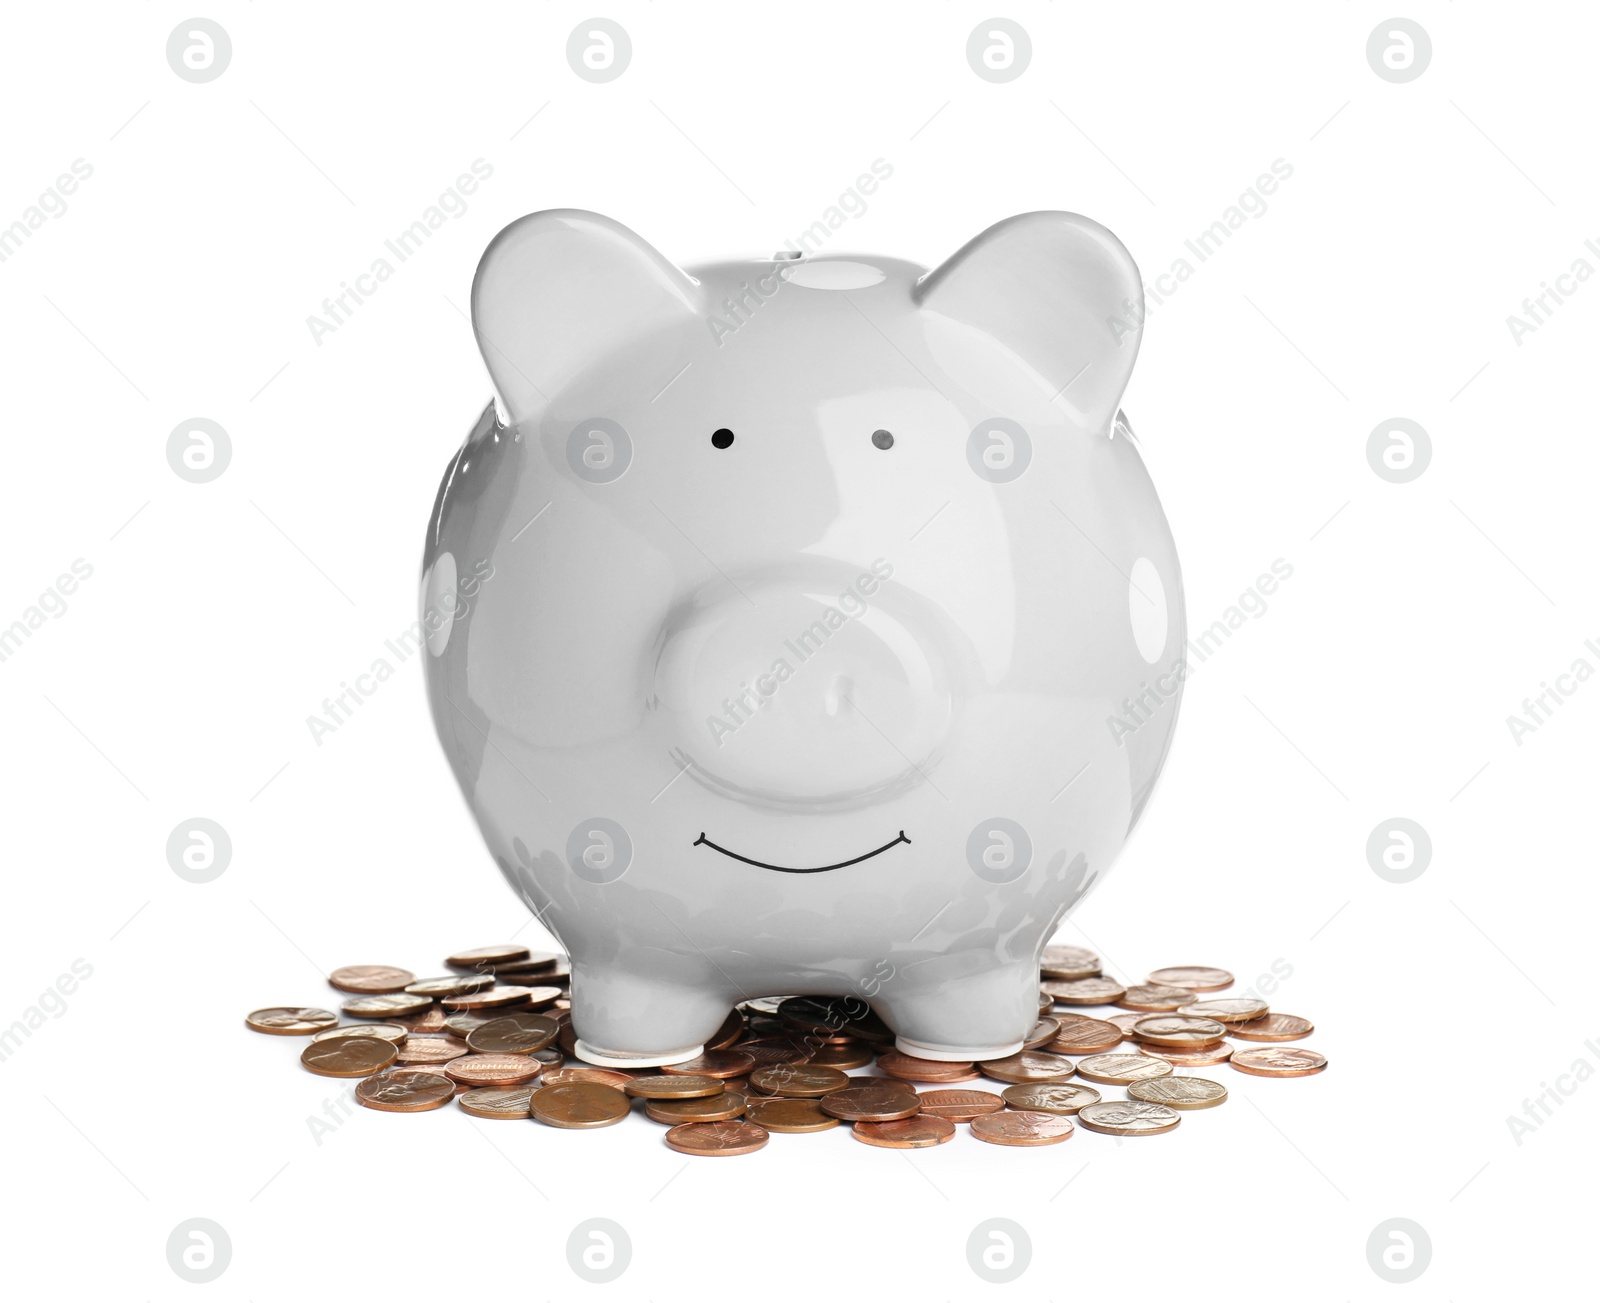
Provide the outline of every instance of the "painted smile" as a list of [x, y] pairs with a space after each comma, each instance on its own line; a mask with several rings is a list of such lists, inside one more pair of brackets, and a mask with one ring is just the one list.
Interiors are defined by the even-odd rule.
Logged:
[[692, 845], [705, 845], [728, 857], [756, 867], [784, 873], [803, 874], [819, 873], [854, 865], [880, 854], [902, 843], [910, 845], [910, 840], [902, 829], [896, 838], [869, 852], [851, 859], [832, 864], [808, 868], [781, 866], [758, 861], [735, 853], [708, 840], [703, 832]]

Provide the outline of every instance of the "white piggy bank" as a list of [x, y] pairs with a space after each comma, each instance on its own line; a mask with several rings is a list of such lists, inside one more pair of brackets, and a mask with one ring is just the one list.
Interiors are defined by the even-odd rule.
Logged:
[[1017, 1051], [1037, 1018], [1039, 952], [1062, 918], [1108, 868], [1142, 812], [1165, 758], [1179, 706], [1186, 635], [1178, 558], [1158, 499], [1118, 405], [1137, 352], [1143, 295], [1135, 263], [1111, 232], [1075, 214], [1036, 211], [995, 224], [932, 271], [898, 259], [783, 255], [680, 269], [626, 228], [597, 214], [568, 210], [534, 213], [503, 230], [484, 255], [472, 291], [473, 326], [498, 395], [447, 468], [426, 537], [422, 601], [431, 712], [450, 763], [501, 872], [571, 953], [573, 1020], [582, 1057], [604, 1065], [653, 1066], [695, 1057], [738, 1001], [783, 993], [858, 998], [878, 1014], [907, 1054], [941, 1060], [989, 1059]]

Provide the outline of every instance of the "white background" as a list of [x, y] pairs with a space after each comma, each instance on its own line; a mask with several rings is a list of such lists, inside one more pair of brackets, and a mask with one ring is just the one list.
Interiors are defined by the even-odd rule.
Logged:
[[[1589, 1274], [1598, 1083], [1560, 1078], [1574, 1092], [1519, 1144], [1505, 1120], [1580, 1059], [1600, 1068], [1600, 1017], [1593, 1000], [1595, 681], [1517, 746], [1505, 721], [1600, 638], [1593, 579], [1596, 436], [1592, 382], [1600, 285], [1590, 280], [1519, 346], [1505, 319], [1600, 239], [1593, 10], [1418, 3], [1405, 12], [1432, 34], [1432, 65], [1405, 86], [1379, 79], [1364, 52], [1385, 7], [1011, 4], [1035, 51], [1019, 80], [991, 85], [966, 65], [967, 34], [993, 12], [967, 3], [694, 6], [621, 0], [602, 11], [630, 31], [634, 61], [618, 81], [589, 85], [564, 59], [581, 6], [216, 5], [204, 11], [232, 35], [232, 65], [209, 85], [180, 80], [163, 52], [185, 9], [165, 4], [12, 7], [0, 51], [0, 224], [15, 220], [79, 157], [94, 174], [0, 269], [7, 484], [0, 626], [20, 617], [77, 557], [94, 573], [0, 669], [8, 840], [1, 1027], [82, 957], [94, 972], [0, 1067], [6, 1138], [6, 1280], [21, 1296], [270, 1299], [313, 1296], [667, 1298], [799, 1288], [860, 1296], [1069, 1298], [1132, 1290], [1216, 1297], [1475, 1299], [1578, 1286]], [[1180, 546], [1193, 629], [1214, 620], [1280, 556], [1295, 568], [1266, 609], [1193, 674], [1164, 782], [1118, 869], [1061, 932], [1131, 980], [1166, 962], [1221, 963], [1249, 986], [1277, 960], [1293, 969], [1272, 1003], [1315, 1019], [1327, 1073], [1276, 1082], [1213, 1067], [1234, 1098], [1162, 1138], [1122, 1142], [1085, 1132], [1051, 1150], [1001, 1150], [969, 1139], [906, 1155], [828, 1135], [778, 1137], [758, 1156], [721, 1163], [676, 1156], [642, 1117], [600, 1133], [361, 1110], [318, 1143], [306, 1121], [343, 1088], [297, 1067], [298, 1042], [246, 1032], [241, 1015], [264, 1004], [333, 1002], [320, 973], [343, 962], [397, 962], [431, 975], [450, 949], [539, 933], [493, 869], [435, 743], [414, 658], [320, 747], [305, 723], [414, 619], [422, 531], [444, 464], [489, 395], [463, 309], [477, 255], [498, 228], [532, 209], [578, 205], [619, 218], [676, 260], [779, 248], [880, 157], [895, 172], [831, 246], [937, 261], [996, 219], [1033, 208], [1074, 209], [1111, 226], [1153, 278], [1280, 157], [1294, 175], [1151, 319], [1126, 403]], [[319, 347], [305, 321], [479, 157], [495, 169], [468, 206]], [[590, 1215], [625, 1226], [634, 1260], [615, 1285], [584, 1284], [566, 1266], [566, 1235]], [[1026, 1227], [1034, 1261], [1012, 1286], [984, 1284], [966, 1265], [966, 1235], [990, 1216]], [[167, 1267], [166, 1236], [190, 1216], [222, 1224], [234, 1257], [220, 1280], [194, 1287]], [[227, 872], [196, 886], [168, 869], [166, 836], [193, 815], [220, 821], [234, 842]], [[214, 483], [187, 484], [167, 467], [168, 432], [197, 415], [229, 431], [234, 459]], [[1411, 484], [1385, 483], [1366, 462], [1368, 432], [1399, 415], [1430, 432], [1433, 461]], [[1433, 1262], [1413, 1285], [1389, 1285], [1367, 1265], [1367, 1235], [1391, 1216], [1425, 1228]], [[1398, 815], [1432, 834], [1432, 863], [1410, 884], [1384, 882], [1366, 861], [1368, 833]]]

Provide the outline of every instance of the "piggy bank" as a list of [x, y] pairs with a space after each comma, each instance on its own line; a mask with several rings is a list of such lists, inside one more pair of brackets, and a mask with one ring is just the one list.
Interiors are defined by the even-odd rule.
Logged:
[[905, 1053], [934, 1060], [983, 1060], [1017, 1052], [1038, 1017], [1040, 950], [1066, 913], [1104, 875], [1140, 817], [1161, 769], [1179, 709], [1186, 639], [1179, 564], [1163, 512], [1119, 402], [1136, 356], [1144, 297], [1134, 261], [1108, 229], [1068, 212], [1030, 212], [993, 225], [932, 270], [896, 258], [794, 252], [680, 268], [620, 223], [589, 212], [557, 209], [522, 217], [495, 237], [475, 274], [471, 319], [496, 395], [447, 467], [427, 531], [421, 601], [431, 713], [450, 765], [501, 873], [569, 953], [577, 1053], [595, 1064], [635, 1067], [697, 1056], [741, 1001], [801, 994], [872, 1012]]

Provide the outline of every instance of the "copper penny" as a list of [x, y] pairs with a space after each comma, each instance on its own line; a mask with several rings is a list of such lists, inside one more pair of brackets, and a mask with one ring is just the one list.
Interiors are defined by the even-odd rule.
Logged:
[[548, 1046], [558, 1037], [559, 1025], [550, 1018], [535, 1014], [517, 1013], [492, 1019], [473, 1029], [466, 1038], [467, 1045], [476, 1053], [529, 1055]]
[[1250, 1021], [1269, 1013], [1266, 1001], [1253, 997], [1237, 997], [1199, 1001], [1183, 1006], [1180, 1012], [1185, 1015], [1208, 1018], [1231, 1025]]
[[355, 965], [338, 968], [328, 975], [329, 984], [342, 991], [357, 994], [379, 994], [399, 992], [415, 979], [412, 973], [402, 968], [382, 965]]
[[688, 1123], [674, 1126], [666, 1132], [665, 1139], [669, 1147], [679, 1152], [696, 1156], [736, 1156], [755, 1152], [768, 1144], [769, 1134], [765, 1128], [743, 1120], [731, 1120], [726, 1122]]
[[355, 1089], [356, 1100], [363, 1106], [381, 1111], [400, 1112], [418, 1112], [436, 1109], [448, 1103], [455, 1096], [455, 1088], [452, 1082], [438, 1073], [392, 1068], [361, 1081]]
[[1021, 1111], [1074, 1115], [1087, 1104], [1100, 1102], [1100, 1093], [1089, 1087], [1073, 1083], [1042, 1083], [1009, 1086], [1001, 1095], [1006, 1107]]
[[396, 1061], [397, 1047], [386, 1040], [368, 1037], [348, 1036], [308, 1043], [300, 1056], [302, 1065], [312, 1072], [327, 1077], [346, 1078], [367, 1077], [392, 1065]]
[[819, 1046], [808, 1044], [799, 1038], [784, 1036], [756, 1037], [739, 1043], [732, 1048], [752, 1057], [758, 1066], [780, 1063], [806, 1062]]
[[1325, 1069], [1328, 1061], [1322, 1054], [1308, 1048], [1268, 1046], [1259, 1048], [1237, 1049], [1229, 1060], [1231, 1066], [1247, 1074], [1266, 1077], [1301, 1077], [1315, 1074]]
[[442, 1067], [443, 1073], [453, 1081], [470, 1087], [493, 1086], [516, 1086], [530, 1083], [538, 1079], [542, 1066], [526, 1056], [505, 1054], [469, 1054], [451, 1060]]
[[479, 947], [462, 951], [448, 957], [444, 962], [449, 967], [473, 969], [481, 965], [507, 964], [524, 960], [530, 956], [529, 948], [512, 944]]
[[1181, 987], [1155, 984], [1129, 986], [1117, 1003], [1124, 1009], [1154, 1012], [1171, 1012], [1194, 999], [1194, 992]]
[[1007, 1110], [973, 1119], [969, 1129], [975, 1138], [997, 1145], [1032, 1147], [1061, 1143], [1071, 1138], [1075, 1129], [1070, 1119], [1057, 1113]]
[[404, 989], [407, 994], [425, 995], [431, 998], [439, 998], [458, 995], [484, 989], [495, 984], [494, 976], [487, 974], [463, 974], [411, 982]]
[[410, 1035], [416, 1036], [441, 1034], [447, 1031], [452, 1030], [443, 1010], [431, 1004], [422, 1014], [397, 1018], [396, 1022], [405, 1027]]
[[955, 1124], [943, 1118], [919, 1115], [908, 1119], [885, 1122], [856, 1122], [851, 1133], [855, 1139], [874, 1146], [901, 1149], [931, 1147], [948, 1141], [955, 1135]]
[[560, 1085], [547, 1085], [534, 1092], [530, 1099], [530, 1114], [538, 1121], [564, 1129], [593, 1129], [616, 1124], [628, 1116], [631, 1110], [627, 1096], [614, 1086], [591, 1082], [574, 1082]]
[[836, 1068], [842, 1070], [870, 1065], [875, 1060], [871, 1049], [863, 1042], [849, 1041], [850, 1042], [825, 1044], [812, 1054], [807, 1061], [811, 1066]]
[[1277, 1042], [1301, 1039], [1313, 1033], [1315, 1029], [1311, 1020], [1296, 1015], [1277, 1013], [1269, 1013], [1258, 1018], [1229, 1026], [1228, 1034], [1238, 1039], [1259, 1042]]
[[1163, 1060], [1173, 1065], [1190, 1067], [1212, 1065], [1228, 1061], [1237, 1048], [1226, 1040], [1197, 1048], [1174, 1047], [1140, 1043], [1139, 1053]]
[[745, 1020], [739, 1011], [736, 1009], [731, 1011], [720, 1027], [706, 1042], [706, 1050], [717, 1050], [726, 1049], [734, 1045], [745, 1032]]
[[1181, 1111], [1205, 1109], [1221, 1105], [1229, 1095], [1225, 1086], [1206, 1078], [1183, 1076], [1171, 1076], [1164, 1078], [1134, 1082], [1127, 1087], [1129, 1098], [1140, 1102], [1160, 1104]]
[[1065, 1081], [1074, 1073], [1072, 1061], [1056, 1054], [1033, 1051], [1023, 1051], [1001, 1059], [984, 1062], [980, 1066], [983, 1075], [1001, 1081], [1016, 1084]]
[[1217, 968], [1201, 966], [1176, 966], [1158, 969], [1148, 975], [1148, 983], [1178, 987], [1194, 991], [1207, 991], [1223, 989], [1233, 984], [1235, 978], [1228, 971]]
[[754, 1058], [738, 1050], [707, 1050], [694, 1058], [680, 1063], [661, 1066], [660, 1071], [667, 1075], [694, 1075], [724, 1079], [748, 1075], [756, 1066]]
[[782, 1001], [775, 1012], [781, 1020], [821, 1036], [844, 1036], [887, 1044], [893, 1041], [893, 1033], [863, 1000], [853, 997], [792, 997]]
[[923, 1059], [895, 1050], [890, 1050], [877, 1058], [877, 1063], [880, 1070], [889, 1075], [905, 1081], [916, 1081], [945, 1083], [953, 1081], [971, 1079], [976, 1075], [974, 1063]]
[[1054, 1017], [1041, 1017], [1036, 1022], [1024, 1040], [1023, 1050], [1038, 1049], [1047, 1045], [1058, 1036], [1060, 1028], [1060, 1020]]
[[965, 1089], [961, 1090], [936, 1090], [919, 1093], [920, 1114], [955, 1122], [965, 1122], [986, 1114], [1000, 1111], [1005, 1106], [1002, 1097], [987, 1091]]
[[574, 1067], [564, 1067], [542, 1073], [541, 1081], [548, 1086], [563, 1085], [577, 1083], [601, 1084], [611, 1086], [619, 1090], [632, 1080], [631, 1074], [623, 1071], [584, 1066]]
[[632, 1077], [623, 1089], [629, 1097], [651, 1099], [679, 1099], [712, 1096], [723, 1093], [726, 1085], [722, 1079], [700, 1076], [657, 1073]]
[[1143, 1054], [1106, 1054], [1081, 1059], [1077, 1066], [1078, 1074], [1086, 1080], [1101, 1084], [1126, 1085], [1134, 1081], [1171, 1075], [1172, 1064], [1162, 1059]]
[[785, 1133], [810, 1133], [831, 1129], [841, 1124], [839, 1119], [823, 1111], [815, 1098], [768, 1097], [749, 1100], [744, 1112], [745, 1119], [772, 1132]]
[[521, 1006], [539, 1007], [550, 1004], [562, 994], [558, 987], [530, 987], [498, 984], [479, 991], [443, 998], [440, 1003], [446, 1010], [465, 1010], [470, 1011]]
[[341, 1006], [343, 1012], [352, 1016], [385, 1019], [420, 1013], [430, 1008], [433, 1001], [427, 997], [410, 995], [399, 993], [364, 996], [344, 1002]]
[[564, 956], [543, 952], [535, 952], [522, 959], [490, 964], [490, 970], [496, 978], [519, 976], [536, 976], [543, 977], [555, 975], [561, 967]]
[[723, 1121], [739, 1117], [747, 1111], [748, 1098], [743, 1092], [730, 1090], [718, 1095], [679, 1100], [664, 1100], [646, 1099], [645, 1114], [652, 1119], [670, 1126], [691, 1122], [708, 1122]]
[[1111, 1051], [1124, 1039], [1122, 1029], [1111, 1020], [1105, 1020], [1067, 1013], [1057, 1018], [1060, 1025], [1056, 1036], [1047, 1047], [1048, 1052], [1056, 1054], [1091, 1054]]
[[335, 1027], [338, 1023], [337, 1015], [324, 1009], [292, 1007], [270, 1007], [253, 1011], [246, 1016], [246, 1024], [254, 1031], [276, 1035], [310, 1035]]
[[362, 1036], [384, 1040], [397, 1045], [402, 1044], [407, 1038], [407, 1029], [397, 1024], [378, 1023], [374, 1024], [351, 1024], [333, 1027], [317, 1033], [312, 1038], [314, 1042], [346, 1036]]
[[441, 1019], [440, 1030], [447, 1030], [455, 1035], [464, 1039], [476, 1028], [489, 1022], [508, 1015], [492, 1009], [479, 1013], [466, 1011], [444, 1014], [443, 1010], [436, 1008], [429, 1013]]
[[1042, 984], [1042, 990], [1051, 995], [1057, 1003], [1072, 1005], [1088, 1005], [1109, 1004], [1121, 999], [1126, 989], [1119, 983], [1106, 977], [1090, 977], [1068, 981], [1047, 981]]
[[403, 1046], [399, 1047], [398, 1062], [409, 1065], [442, 1065], [468, 1054], [471, 1048], [457, 1037], [443, 1036], [411, 1037]]
[[500, 1120], [527, 1120], [530, 1116], [530, 1102], [534, 1089], [530, 1086], [516, 1087], [494, 1087], [469, 1090], [457, 1097], [457, 1103], [465, 1112], [478, 1117]]
[[1134, 1038], [1140, 1042], [1155, 1045], [1196, 1049], [1217, 1043], [1226, 1035], [1227, 1028], [1224, 1024], [1211, 1018], [1187, 1014], [1162, 1014], [1149, 1016], [1135, 1023], [1133, 1027]]
[[763, 1094], [802, 1098], [817, 1098], [847, 1087], [849, 1080], [846, 1074], [838, 1069], [801, 1064], [780, 1064], [755, 1069], [749, 1075], [750, 1086]]
[[1092, 951], [1079, 947], [1067, 945], [1045, 946], [1041, 956], [1040, 967], [1042, 977], [1060, 980], [1075, 980], [1098, 976], [1101, 971], [1101, 960]]
[[1150, 1015], [1144, 1012], [1127, 1013], [1110, 1015], [1103, 1021], [1117, 1028], [1122, 1039], [1134, 1039], [1132, 1029], [1135, 1024]]
[[819, 1102], [822, 1111], [846, 1121], [867, 1121], [880, 1122], [909, 1118], [920, 1111], [919, 1095], [913, 1090], [888, 1086], [869, 1085], [848, 1087], [823, 1097]]
[[1180, 1115], [1173, 1109], [1164, 1105], [1131, 1101], [1109, 1101], [1085, 1106], [1077, 1115], [1080, 1123], [1089, 1130], [1117, 1136], [1139, 1136], [1160, 1134], [1173, 1130], [1181, 1121]]

